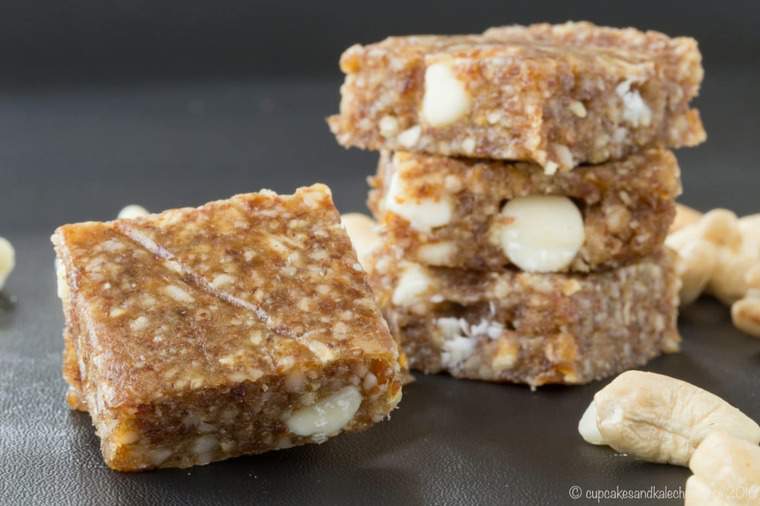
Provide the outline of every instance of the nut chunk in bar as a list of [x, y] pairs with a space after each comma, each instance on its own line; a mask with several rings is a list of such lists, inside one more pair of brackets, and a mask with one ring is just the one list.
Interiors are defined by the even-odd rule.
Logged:
[[696, 41], [686, 37], [670, 38], [662, 33], [600, 27], [585, 22], [552, 25], [511, 26], [491, 29], [480, 35], [391, 37], [379, 43], [352, 46], [341, 56], [340, 67], [347, 76], [341, 90], [340, 113], [327, 120], [341, 145], [372, 149], [420, 151], [438, 155], [534, 161], [550, 173], [583, 164], [622, 158], [645, 147], [679, 147], [696, 145], [706, 138], [698, 112], [688, 105], [697, 94], [704, 74]]
[[488, 272], [425, 266], [403, 260], [393, 248], [387, 246], [371, 253], [367, 261], [372, 286], [394, 336], [399, 340], [412, 368], [427, 373], [447, 372], [455, 377], [500, 382], [516, 382], [537, 386], [550, 383], [577, 384], [599, 379], [645, 363], [664, 352], [677, 351], [680, 340], [676, 324], [679, 285], [670, 251], [659, 252], [636, 263], [622, 268], [588, 274], [540, 274], [516, 271]]
[[66, 314], [64, 376], [70, 386], [68, 400], [73, 408], [89, 411], [100, 438], [103, 457], [110, 468], [128, 471], [159, 467], [187, 467], [240, 455], [321, 442], [341, 432], [365, 429], [388, 416], [402, 397], [398, 347], [383, 320], [325, 185], [314, 185], [283, 197], [267, 191], [241, 195], [193, 209], [178, 209], [147, 217], [103, 223], [92, 222], [61, 226], [53, 236], [59, 266], [59, 291]]
[[384, 229], [386, 242], [404, 250], [406, 258], [423, 264], [481, 270], [502, 270], [510, 266], [533, 272], [551, 272], [564, 271], [585, 272], [624, 266], [650, 255], [662, 246], [675, 213], [674, 199], [681, 191], [679, 168], [674, 155], [667, 150], [653, 149], [632, 155], [624, 160], [580, 167], [572, 171], [548, 176], [529, 163], [442, 157], [410, 152], [382, 153], [376, 178], [372, 178], [369, 206]]

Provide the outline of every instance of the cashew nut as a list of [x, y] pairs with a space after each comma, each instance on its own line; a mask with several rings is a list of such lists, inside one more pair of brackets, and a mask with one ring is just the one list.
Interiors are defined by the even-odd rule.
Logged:
[[760, 441], [760, 426], [737, 409], [715, 395], [683, 381], [663, 375], [639, 371], [628, 371], [623, 373], [595, 395], [593, 400], [580, 422], [578, 429], [584, 439], [593, 444], [607, 444], [619, 452], [629, 454], [647, 461], [686, 465], [695, 449], [710, 432], [719, 430], [756, 444]]
[[670, 228], [670, 234], [686, 226], [696, 222], [702, 217], [702, 213], [692, 208], [676, 202], [676, 213], [675, 218]]
[[747, 290], [743, 298], [734, 303], [731, 308], [731, 312], [732, 320], [735, 326], [744, 332], [753, 336], [760, 337], [760, 262], [751, 268], [745, 277], [745, 282]]
[[688, 210], [679, 209], [682, 215], [681, 223], [671, 232], [666, 241], [666, 245], [678, 253], [677, 272], [682, 282], [680, 297], [681, 306], [693, 301], [704, 291], [713, 295], [727, 305], [732, 305], [732, 318], [738, 328], [752, 335], [760, 336], [760, 279], [760, 273], [753, 274], [760, 266], [760, 214], [751, 215], [738, 219], [733, 212], [723, 209], [715, 209], [698, 218]]
[[667, 238], [666, 245], [677, 252], [676, 273], [681, 280], [681, 288], [679, 294], [681, 306], [686, 305], [696, 300], [706, 287], [712, 276], [718, 256], [717, 248], [711, 243], [705, 241], [689, 226], [674, 233]]
[[683, 227], [679, 230], [670, 234], [666, 240], [666, 245], [678, 253], [679, 260], [676, 265], [676, 270], [682, 281], [680, 296], [681, 305], [685, 305], [694, 301], [710, 283], [713, 278], [719, 261], [724, 248], [729, 247], [733, 250], [741, 244], [741, 239], [735, 214], [730, 211], [722, 209], [716, 209], [707, 213], [699, 220]]
[[713, 432], [704, 439], [694, 452], [688, 465], [694, 474], [687, 480], [685, 494], [685, 506], [718, 505], [755, 505], [760, 503], [760, 446], [721, 432]]
[[755, 265], [760, 264], [760, 236], [760, 222], [749, 216], [738, 220], [734, 220], [714, 225], [711, 231], [713, 235], [706, 238], [720, 247], [718, 258], [710, 281], [705, 290], [710, 293], [726, 304], [729, 305], [743, 297], [747, 289], [745, 278], [748, 271]]
[[380, 244], [380, 240], [376, 222], [366, 215], [359, 213], [348, 213], [341, 216], [341, 221], [349, 236], [356, 251], [359, 262], [366, 268], [365, 260], [370, 253]]
[[14, 268], [15, 266], [15, 251], [11, 243], [7, 240], [1, 237], [0, 238], [0, 289], [2, 289], [7, 278]]
[[118, 219], [131, 219], [146, 216], [150, 213], [143, 207], [135, 204], [131, 204], [123, 208], [118, 214]]

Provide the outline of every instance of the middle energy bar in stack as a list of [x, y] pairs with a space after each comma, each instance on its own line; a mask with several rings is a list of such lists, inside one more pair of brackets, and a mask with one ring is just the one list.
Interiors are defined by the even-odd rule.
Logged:
[[535, 272], [560, 271], [588, 272], [624, 266], [651, 254], [661, 247], [675, 212], [675, 199], [681, 190], [678, 164], [672, 153], [666, 150], [653, 149], [633, 155], [623, 160], [578, 168], [551, 176], [547, 175], [535, 164], [443, 157], [408, 152], [382, 153], [377, 176], [371, 179], [370, 208], [384, 229], [386, 240], [403, 251], [407, 259], [430, 265], [482, 270], [501, 270], [510, 266]]

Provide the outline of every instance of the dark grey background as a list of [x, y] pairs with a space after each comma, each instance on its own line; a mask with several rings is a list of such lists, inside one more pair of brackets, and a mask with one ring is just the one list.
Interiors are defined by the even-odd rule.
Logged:
[[[0, 504], [242, 504], [259, 503], [566, 504], [571, 484], [589, 488], [678, 488], [689, 474], [684, 469], [644, 464], [583, 443], [575, 433], [577, 420], [599, 384], [576, 388], [544, 388], [533, 394], [526, 388], [428, 377], [407, 388], [403, 403], [391, 420], [365, 433], [342, 436], [326, 444], [234, 460], [191, 470], [122, 475], [104, 469], [87, 415], [68, 413], [63, 403], [64, 386], [59, 373], [62, 319], [55, 291], [49, 235], [59, 223], [112, 217], [127, 203], [140, 203], [153, 210], [198, 203], [264, 187], [285, 191], [320, 180], [330, 185], [342, 211], [363, 209], [367, 176], [374, 170], [375, 154], [338, 148], [323, 120], [337, 110], [340, 76], [336, 65], [340, 52], [354, 42], [370, 42], [390, 34], [475, 32], [496, 24], [589, 19], [602, 24], [630, 25], [697, 37], [705, 56], [706, 78], [699, 101], [710, 140], [698, 149], [679, 152], [685, 187], [684, 201], [703, 209], [724, 205], [743, 213], [760, 211], [757, 148], [760, 132], [757, 55], [760, 51], [759, 2], [401, 2], [204, 2], [197, 0], [158, 2], [10, 0], [0, 4], [0, 234], [15, 243], [19, 262], [0, 301]], [[760, 363], [760, 342], [734, 331], [722, 306], [704, 300], [683, 315], [684, 353], [654, 360], [648, 368], [690, 380], [724, 396], [752, 416], [760, 419], [757, 368]]]

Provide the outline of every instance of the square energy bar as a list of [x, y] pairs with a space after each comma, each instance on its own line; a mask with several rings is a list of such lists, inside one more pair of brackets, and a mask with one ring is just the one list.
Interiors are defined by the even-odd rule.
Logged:
[[538, 274], [513, 271], [480, 273], [466, 270], [428, 267], [405, 261], [389, 247], [374, 251], [368, 260], [371, 283], [393, 334], [399, 340], [412, 368], [427, 373], [447, 372], [455, 377], [500, 382], [527, 383], [533, 387], [550, 383], [579, 384], [606, 377], [632, 367], [640, 366], [659, 354], [678, 350], [680, 339], [676, 325], [679, 285], [670, 252], [659, 252], [632, 265], [614, 270], [590, 274]]
[[70, 386], [68, 398], [71, 407], [89, 411], [100, 439], [104, 460], [112, 469], [128, 471], [159, 467], [183, 467], [324, 440], [343, 431], [364, 429], [388, 416], [402, 397], [398, 347], [382, 318], [326, 186], [314, 185], [283, 197], [267, 191], [241, 195], [194, 209], [178, 209], [142, 218], [105, 223], [89, 222], [59, 227], [52, 238], [57, 253], [60, 289], [66, 320], [63, 374]]
[[675, 199], [681, 190], [679, 167], [673, 154], [667, 150], [654, 149], [631, 155], [623, 160], [582, 167], [552, 176], [545, 175], [535, 164], [445, 157], [408, 152], [382, 152], [377, 174], [370, 182], [369, 206], [384, 229], [385, 241], [403, 250], [407, 259], [424, 264], [480, 270], [502, 270], [511, 266], [534, 272], [576, 271], [585, 272], [621, 267], [646, 257], [661, 247], [675, 214]]
[[351, 46], [341, 57], [340, 66], [345, 75], [339, 114], [328, 119], [330, 127], [342, 146], [370, 149], [420, 151], [438, 155], [533, 161], [550, 173], [585, 163], [596, 163], [624, 157], [643, 148], [694, 146], [706, 138], [699, 115], [688, 103], [697, 95], [704, 74], [696, 40], [684, 37], [671, 38], [661, 33], [602, 27], [582, 22], [557, 25], [544, 24], [493, 28], [480, 35], [391, 37], [379, 43]]

